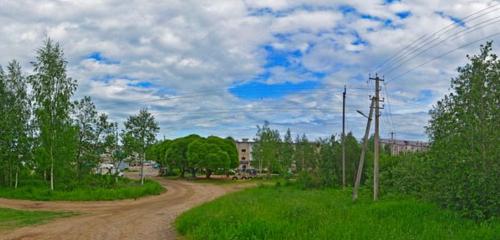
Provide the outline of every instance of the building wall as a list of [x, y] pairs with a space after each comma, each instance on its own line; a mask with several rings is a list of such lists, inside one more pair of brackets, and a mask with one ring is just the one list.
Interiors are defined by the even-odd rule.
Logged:
[[240, 141], [236, 141], [236, 145], [238, 153], [238, 158], [240, 162], [239, 168], [250, 168], [252, 165], [253, 158], [252, 157], [252, 150], [254, 142], [248, 141], [248, 139], [243, 139]]
[[391, 146], [390, 147], [390, 151], [392, 155], [397, 155], [409, 152], [414, 152], [427, 151], [429, 146], [428, 142], [416, 141], [403, 140], [389, 139], [381, 139], [381, 147], [383, 148], [387, 145]]

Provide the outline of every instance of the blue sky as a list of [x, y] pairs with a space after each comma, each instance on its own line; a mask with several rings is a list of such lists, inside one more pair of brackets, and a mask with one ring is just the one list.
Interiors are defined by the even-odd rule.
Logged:
[[[398, 138], [426, 140], [425, 128], [432, 105], [449, 91], [449, 79], [456, 75], [456, 68], [466, 62], [465, 54], [475, 54], [478, 49], [476, 45], [457, 51], [401, 77], [395, 77], [428, 60], [457, 47], [497, 31], [495, 25], [487, 25], [476, 31], [446, 39], [451, 35], [483, 21], [496, 17], [499, 11], [485, 11], [479, 18], [463, 19], [469, 15], [494, 4], [493, 0], [475, 1], [435, 1], [359, 0], [353, 1], [301, 0], [202, 0], [193, 2], [180, 0], [157, 2], [107, 0], [69, 1], [33, 1], [28, 4], [15, 1], [0, 0], [0, 28], [3, 33], [0, 37], [0, 66], [14, 58], [22, 62], [25, 70], [30, 71], [35, 51], [47, 36], [61, 43], [68, 61], [68, 75], [78, 80], [79, 88], [74, 99], [90, 95], [100, 111], [110, 114], [110, 118], [120, 123], [128, 116], [145, 107], [153, 112], [161, 127], [160, 137], [176, 137], [192, 133], [251, 138], [255, 135], [256, 126], [266, 121], [283, 132], [289, 127], [295, 135], [305, 133], [312, 139], [339, 133], [341, 128], [341, 103], [343, 86], [347, 84], [347, 129], [360, 138], [364, 128], [364, 119], [355, 110], [367, 111], [374, 86], [367, 78], [377, 72], [387, 80], [381, 90], [385, 100], [382, 115], [381, 136], [386, 139], [393, 130]], [[444, 42], [391, 71], [387, 71], [407, 58], [390, 61], [378, 68], [386, 59], [423, 48], [432, 44], [418, 41], [411, 47], [406, 46], [422, 36], [431, 36]], [[432, 35], [447, 25], [448, 30]]]

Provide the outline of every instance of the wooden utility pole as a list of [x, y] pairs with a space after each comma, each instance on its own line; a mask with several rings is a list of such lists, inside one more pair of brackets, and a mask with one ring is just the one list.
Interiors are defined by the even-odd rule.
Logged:
[[384, 80], [380, 78], [376, 74], [374, 79], [370, 77], [370, 79], [375, 81], [375, 95], [374, 99], [375, 105], [375, 122], [374, 145], [374, 161], [373, 184], [374, 182], [373, 191], [373, 200], [376, 201], [378, 200], [379, 190], [379, 159], [380, 155], [379, 142], [379, 123], [380, 111], [379, 113], [380, 108], [379, 104], [380, 100], [380, 81]]
[[346, 91], [346, 87], [344, 84], [343, 101], [342, 120], [342, 162], [342, 184], [344, 188], [346, 185], [345, 163], [345, 109]]
[[367, 123], [363, 140], [362, 151], [360, 157], [360, 161], [359, 161], [357, 170], [356, 179], [354, 185], [352, 196], [353, 201], [355, 201], [358, 197], [358, 192], [359, 188], [364, 164], [365, 156], [366, 151], [368, 143], [368, 139], [371, 125], [372, 118], [374, 105], [374, 100], [372, 97], [369, 114], [367, 117]]
[[394, 150], [393, 152], [395, 142], [394, 139], [395, 132], [391, 131], [391, 139], [390, 150], [390, 154], [392, 155], [394, 154]]

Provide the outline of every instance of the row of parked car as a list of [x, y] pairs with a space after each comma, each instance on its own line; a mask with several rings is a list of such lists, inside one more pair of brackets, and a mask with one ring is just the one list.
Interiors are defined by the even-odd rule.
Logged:
[[251, 179], [257, 176], [257, 170], [252, 168], [247, 168], [245, 169], [238, 169], [234, 171], [233, 170], [234, 174], [232, 177], [233, 180], [246, 179]]

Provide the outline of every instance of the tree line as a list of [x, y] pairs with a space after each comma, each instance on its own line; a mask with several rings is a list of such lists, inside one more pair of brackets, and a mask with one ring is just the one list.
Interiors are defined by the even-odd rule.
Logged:
[[[309, 140], [306, 134], [293, 136], [288, 128], [282, 138], [279, 131], [271, 128], [267, 121], [262, 126], [258, 126], [253, 148], [253, 164], [260, 172], [264, 172], [269, 176], [273, 174], [289, 178], [294, 177], [304, 188], [317, 187], [337, 187], [342, 185], [342, 139], [332, 135], [326, 138], [321, 138], [314, 140]], [[354, 181], [357, 166], [361, 152], [361, 145], [351, 132], [345, 135], [346, 167], [346, 177], [348, 185], [352, 185]], [[372, 161], [372, 154], [368, 152], [367, 157], [368, 164]], [[363, 179], [366, 179], [370, 172], [365, 170]], [[387, 148], [381, 153], [386, 154], [390, 153]], [[368, 140], [373, 144], [373, 136]]]
[[203, 172], [208, 179], [215, 172], [228, 175], [228, 171], [239, 166], [238, 154], [234, 140], [231, 138], [222, 138], [215, 136], [210, 136], [206, 138], [194, 134], [184, 137], [168, 140], [159, 141], [151, 146], [147, 151], [147, 155], [148, 159], [153, 160], [160, 164], [161, 172], [162, 175], [171, 175], [178, 174], [182, 177], [185, 177], [186, 171], [190, 173], [192, 177], [196, 177], [197, 172]]
[[155, 134], [160, 130], [152, 115], [145, 108], [135, 116], [130, 116], [124, 124], [124, 128], [120, 133], [117, 122], [110, 121], [107, 114], [98, 112], [91, 98], [86, 96], [79, 100], [72, 100], [77, 87], [77, 81], [67, 76], [67, 62], [62, 49], [59, 44], [49, 39], [36, 52], [35, 60], [30, 63], [33, 67], [32, 74], [24, 74], [20, 63], [14, 60], [8, 63], [6, 69], [0, 68], [0, 130], [0, 186], [17, 188], [18, 185], [42, 184], [53, 190], [57, 188], [64, 189], [80, 183], [87, 177], [92, 177], [95, 169], [99, 164], [101, 154], [108, 153], [112, 156], [112, 162], [117, 164], [127, 156], [144, 155], [145, 149], [155, 141]]

